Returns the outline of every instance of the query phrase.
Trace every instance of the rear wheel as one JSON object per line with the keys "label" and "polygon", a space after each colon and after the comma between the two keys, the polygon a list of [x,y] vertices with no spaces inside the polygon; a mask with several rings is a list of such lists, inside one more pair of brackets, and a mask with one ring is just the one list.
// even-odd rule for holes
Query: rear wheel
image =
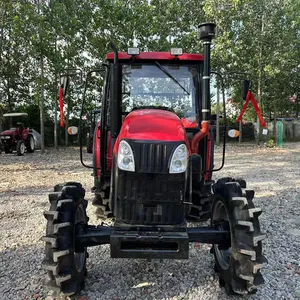
{"label": "rear wheel", "polygon": [[35,144],[34,137],[31,135],[30,135],[27,141],[26,145],[26,149],[28,153],[33,153],[35,149]]}
{"label": "rear wheel", "polygon": [[23,140],[19,140],[17,143],[16,147],[16,151],[18,156],[23,156],[25,152],[26,146],[25,147],[25,142]]}
{"label": "rear wheel", "polygon": [[213,245],[212,251],[215,258],[215,269],[219,274],[219,281],[221,286],[224,286],[227,294],[252,294],[256,292],[258,287],[264,283],[260,270],[267,264],[267,260],[262,254],[262,240],[265,239],[265,235],[261,233],[259,223],[258,217],[262,212],[260,208],[255,208],[252,200],[255,192],[248,190],[244,194],[238,182],[221,182],[221,184],[217,182],[214,189],[215,195],[213,196],[212,215],[212,226],[230,231],[230,237],[226,244],[218,245]]}
{"label": "rear wheel", "polygon": [[92,205],[96,207],[96,209],[95,213],[98,219],[100,219],[103,221],[113,221],[113,213],[111,207],[110,209],[109,192],[109,186],[107,186],[102,189],[104,190],[99,193],[96,193],[92,202]]}
{"label": "rear wheel", "polygon": [[63,295],[70,296],[77,294],[83,288],[84,282],[84,278],[86,274],[86,264],[87,252],[86,248],[80,249],[75,249],[76,239],[76,235],[82,232],[87,225],[88,219],[86,212],[87,202],[84,198],[85,192],[80,183],[71,182],[64,185],[56,185],[53,193],[49,194],[50,210],[43,213],[47,221],[46,236],[41,239],[46,242],[45,253],[45,258],[42,265],[47,272],[48,277],[47,282],[51,289]]}

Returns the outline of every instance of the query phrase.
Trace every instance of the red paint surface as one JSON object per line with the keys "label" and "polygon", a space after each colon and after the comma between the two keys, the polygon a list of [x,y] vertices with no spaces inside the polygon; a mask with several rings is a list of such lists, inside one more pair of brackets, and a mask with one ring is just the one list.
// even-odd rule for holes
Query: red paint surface
{"label": "red paint surface", "polygon": [[63,98],[63,89],[64,88],[60,87],[59,94],[59,98],[60,114],[60,127],[64,127],[64,113],[63,109],[64,105]]}
{"label": "red paint surface", "polygon": [[198,125],[196,121],[192,121],[187,118],[182,118],[181,120],[184,127],[187,128],[198,128]]}
{"label": "red paint surface", "polygon": [[189,143],[187,138],[185,129],[181,121],[174,113],[167,111],[156,109],[140,109],[132,112],[126,117],[124,121],[119,135],[116,141],[114,149],[114,153],[117,153],[118,149],[119,143],[122,139],[145,140],[168,141],[182,141],[186,143],[189,149]]}
{"label": "red paint surface", "polygon": [[22,133],[18,127],[14,130],[11,130],[11,129],[3,131],[2,133],[1,131],[1,135],[11,135],[12,137],[13,143],[14,141],[16,136],[21,136],[23,140],[26,140],[28,136],[29,132],[29,128],[24,128],[22,131]]}
{"label": "red paint surface", "polygon": [[6,130],[2,132],[1,131],[1,135],[12,135],[17,131],[15,130]]}
{"label": "red paint surface", "polygon": [[259,108],[256,100],[254,96],[250,90],[249,90],[246,97],[246,101],[242,110],[236,122],[240,122],[242,120],[242,116],[243,116],[247,108],[250,101],[251,101],[253,105],[257,115],[263,128],[266,127],[266,123],[263,117]]}
{"label": "red paint surface", "polygon": [[[101,169],[101,165],[100,156],[101,156],[100,149],[100,137],[101,135],[100,122],[99,122],[96,127],[95,136],[96,137],[94,147],[94,153],[96,154],[95,159],[95,165],[97,169],[96,174],[97,178],[100,178],[101,170],[100,171],[99,168]],[[111,138],[110,131],[108,131],[107,141],[106,160],[106,171],[111,170],[112,164],[112,142]]]}
{"label": "red paint surface", "polygon": [[101,156],[100,149],[100,139],[101,133],[100,126],[100,122],[99,122],[96,127],[95,133],[94,136],[95,141],[94,146],[93,155],[95,155],[95,165],[97,169],[96,172],[96,177],[99,178],[100,178],[100,172],[99,168],[101,167],[100,162],[100,154]]}
{"label": "red paint surface", "polygon": [[[139,60],[174,60],[175,56],[171,55],[170,52],[142,52],[138,55],[134,55],[134,59]],[[183,53],[184,54],[175,58],[181,61],[202,61],[203,59],[203,55],[199,54],[195,54]],[[127,52],[119,52],[118,55],[119,60],[127,60],[132,59],[133,55],[128,55]],[[113,60],[114,58],[114,54],[113,52],[106,54],[106,59],[109,60]]]}

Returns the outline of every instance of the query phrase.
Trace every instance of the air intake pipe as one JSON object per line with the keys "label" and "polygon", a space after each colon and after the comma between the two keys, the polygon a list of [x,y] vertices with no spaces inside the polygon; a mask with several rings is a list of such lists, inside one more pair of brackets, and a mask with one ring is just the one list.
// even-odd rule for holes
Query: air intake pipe
{"label": "air intake pipe", "polygon": [[216,25],[213,23],[203,23],[198,26],[199,30],[199,38],[203,41],[204,49],[204,61],[202,83],[202,103],[201,107],[202,111],[201,110],[202,115],[201,122],[201,130],[192,138],[191,145],[192,153],[197,153],[198,149],[199,141],[207,135],[209,131],[210,118],[211,114],[210,91],[210,58],[211,42],[215,35],[215,29]]}

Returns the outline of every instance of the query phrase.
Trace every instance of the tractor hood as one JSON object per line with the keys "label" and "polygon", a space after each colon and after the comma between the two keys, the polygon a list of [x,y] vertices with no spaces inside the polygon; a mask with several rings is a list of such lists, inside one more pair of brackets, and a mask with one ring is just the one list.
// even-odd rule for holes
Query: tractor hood
{"label": "tractor hood", "polygon": [[115,154],[117,151],[119,142],[123,139],[144,140],[163,141],[170,142],[174,141],[175,142],[182,141],[189,145],[185,130],[179,117],[173,113],[168,111],[157,109],[140,109],[132,112],[126,117],[121,128],[121,130],[116,142],[114,149]]}
{"label": "tractor hood", "polygon": [[9,129],[11,130],[6,130],[0,133],[0,135],[3,135],[1,136],[6,135],[13,135],[15,131],[16,130],[13,130]]}

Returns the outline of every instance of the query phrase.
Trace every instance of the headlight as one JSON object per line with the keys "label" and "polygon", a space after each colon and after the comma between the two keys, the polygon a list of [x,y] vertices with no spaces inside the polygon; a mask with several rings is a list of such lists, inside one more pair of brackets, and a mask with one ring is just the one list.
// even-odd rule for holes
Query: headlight
{"label": "headlight", "polygon": [[10,136],[1,136],[1,139],[10,139]]}
{"label": "headlight", "polygon": [[185,144],[180,144],[175,150],[172,157],[170,167],[170,173],[181,173],[185,172],[187,168],[188,156],[188,152],[187,148]]}
{"label": "headlight", "polygon": [[118,154],[118,167],[123,170],[128,171],[134,172],[135,170],[135,163],[133,154],[132,150],[130,146],[126,141],[122,140],[119,145]]}

